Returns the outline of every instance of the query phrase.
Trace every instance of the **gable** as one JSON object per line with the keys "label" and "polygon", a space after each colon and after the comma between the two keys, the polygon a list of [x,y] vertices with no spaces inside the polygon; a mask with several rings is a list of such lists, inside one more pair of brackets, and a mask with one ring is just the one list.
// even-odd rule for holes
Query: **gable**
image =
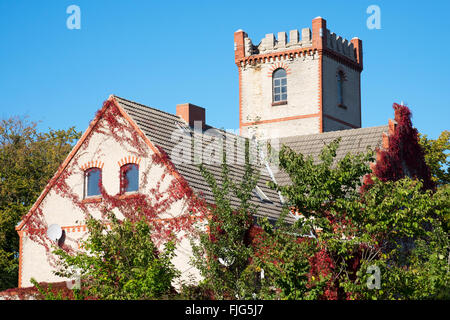
{"label": "gable", "polygon": [[[29,221],[52,190],[62,192],[66,191],[69,187],[66,180],[72,179],[73,173],[81,173],[86,169],[92,167],[103,167],[104,163],[100,160],[109,157],[101,149],[110,148],[108,154],[126,155],[130,157],[129,153],[119,153],[116,142],[116,151],[113,151],[108,144],[114,145],[114,140],[123,139],[126,144],[130,145],[142,154],[148,155],[147,160],[151,160],[151,154],[160,155],[160,152],[137,126],[121,107],[120,107],[111,95],[104,103],[101,109],[97,112],[95,117],[91,122],[88,128],[73,148],[44,189],[32,207],[19,223],[16,227],[17,232],[23,230]],[[162,165],[165,165],[167,170],[177,179],[182,180],[182,177],[167,163],[162,160]],[[96,138],[101,139],[99,135],[107,135],[107,130],[109,130],[113,139],[105,138],[101,141],[92,142],[91,140]],[[79,204],[81,203],[80,196],[74,194],[66,197],[72,197],[73,201]],[[127,129],[125,135],[121,138],[119,131],[125,128]],[[74,182],[72,180],[71,184],[82,184],[82,181]]]}
{"label": "gable", "polygon": [[[198,132],[189,127],[182,119],[175,115],[168,113],[119,97],[115,96],[116,101],[127,113],[151,141],[165,152],[178,173],[183,177],[196,194],[200,195],[209,203],[214,203],[214,198],[211,189],[202,176],[198,167],[199,159],[204,160],[204,165],[220,183],[221,179],[222,163],[222,158],[213,152],[221,147],[219,139],[215,139],[221,136],[226,141],[243,145],[244,138],[233,133],[207,126],[209,130]],[[252,197],[251,202],[259,207],[257,216],[264,216],[274,219],[278,218],[282,207],[278,193],[267,186],[267,182],[271,180],[270,174],[263,163],[256,162],[253,167],[261,173],[258,185],[271,201],[261,201],[256,194]],[[239,147],[232,150],[231,154],[233,158],[229,164],[229,173],[231,178],[237,182],[241,181],[245,170],[243,165],[244,149]],[[237,207],[240,201],[237,197],[231,194],[231,204]],[[178,153],[181,151],[187,152],[189,155]],[[192,147],[193,142],[198,143],[196,147]],[[211,155],[215,157],[214,161],[210,160]],[[259,155],[254,155],[255,159]],[[185,158],[180,160],[180,156]]]}

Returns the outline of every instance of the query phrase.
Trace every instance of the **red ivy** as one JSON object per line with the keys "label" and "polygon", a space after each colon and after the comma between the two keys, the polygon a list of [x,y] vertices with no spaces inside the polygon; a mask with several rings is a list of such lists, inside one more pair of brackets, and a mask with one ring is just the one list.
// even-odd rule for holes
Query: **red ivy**
{"label": "red ivy", "polygon": [[[424,157],[424,152],[419,143],[418,133],[417,129],[412,126],[411,118],[412,114],[408,107],[394,103],[393,106],[395,114],[395,120],[397,124],[394,134],[389,135],[389,145],[387,150],[379,150],[377,154],[377,160],[373,172],[381,181],[395,181],[404,177],[405,175],[422,180],[425,189],[434,189],[435,185],[431,178],[431,173],[429,168],[426,164]],[[365,182],[366,188],[373,182],[369,175]]]}

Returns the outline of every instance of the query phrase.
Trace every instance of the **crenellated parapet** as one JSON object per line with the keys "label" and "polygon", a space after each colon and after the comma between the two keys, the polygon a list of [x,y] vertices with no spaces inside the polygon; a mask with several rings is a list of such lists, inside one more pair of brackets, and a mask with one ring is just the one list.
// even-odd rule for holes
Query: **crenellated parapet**
{"label": "crenellated parapet", "polygon": [[327,34],[326,38],[327,40],[326,44],[328,49],[332,50],[354,61],[356,61],[355,49],[353,43],[339,36],[327,29],[327,31],[326,29]]}
{"label": "crenellated parapet", "polygon": [[285,32],[279,32],[276,37],[272,33],[265,36],[257,46],[254,46],[253,54],[261,54],[280,51],[284,51],[288,49],[293,49],[297,48],[310,47],[312,46],[311,36],[311,32],[310,28],[303,28],[300,35],[298,30],[291,30],[289,33],[289,38]]}
{"label": "crenellated parapet", "polygon": [[350,41],[339,36],[327,29],[325,19],[318,17],[312,20],[312,29],[308,28],[303,28],[300,32],[296,29],[286,32],[278,32],[276,36],[272,33],[267,34],[258,44],[254,44],[251,38],[242,30],[236,31],[234,35],[235,43],[235,60],[237,64],[258,61],[266,61],[265,58],[274,59],[291,58],[301,54],[310,54],[317,51],[323,52],[357,68],[362,70],[362,42],[358,38],[354,38]]}
{"label": "crenellated parapet", "polygon": [[289,36],[284,32],[278,32],[277,37],[273,33],[267,34],[256,46],[244,31],[240,30],[236,31],[235,35],[237,34],[242,35],[243,41],[243,48],[241,49],[244,57],[249,57],[253,55],[267,54],[269,53],[280,52],[293,49],[300,48],[312,47],[311,28],[303,28],[300,34],[297,29],[289,31]]}

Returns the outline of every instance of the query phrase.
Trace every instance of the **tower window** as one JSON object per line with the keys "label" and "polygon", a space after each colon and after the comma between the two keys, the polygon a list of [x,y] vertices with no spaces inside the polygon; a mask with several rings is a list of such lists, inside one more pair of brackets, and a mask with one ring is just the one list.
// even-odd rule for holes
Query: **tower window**
{"label": "tower window", "polygon": [[130,163],[132,164],[127,164],[121,167],[120,172],[121,172],[120,177],[121,175],[121,185],[120,187],[121,193],[131,192],[135,192],[138,191],[139,181],[139,169],[137,164]]}
{"label": "tower window", "polygon": [[273,73],[273,102],[277,103],[278,102],[282,102],[287,101],[287,80],[286,71],[282,68],[278,68],[280,69],[276,69]]}
{"label": "tower window", "polygon": [[100,188],[101,182],[101,169],[99,168],[90,168],[84,172],[84,196],[87,197],[96,196],[101,194]]}
{"label": "tower window", "polygon": [[339,71],[337,75],[337,81],[338,99],[338,105],[342,107],[344,107],[344,82],[344,73],[341,71]]}

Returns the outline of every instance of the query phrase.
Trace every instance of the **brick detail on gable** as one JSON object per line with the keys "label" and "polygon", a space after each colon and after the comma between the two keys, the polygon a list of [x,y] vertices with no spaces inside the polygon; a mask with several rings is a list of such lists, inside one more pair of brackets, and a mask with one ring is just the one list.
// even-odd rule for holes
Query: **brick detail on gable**
{"label": "brick detail on gable", "polygon": [[80,168],[83,172],[84,171],[90,168],[98,168],[103,169],[104,163],[102,161],[96,160],[94,161],[90,161],[80,166]]}
{"label": "brick detail on gable", "polygon": [[123,165],[133,163],[139,165],[142,159],[135,156],[126,156],[119,160],[118,163],[119,167],[122,167]]}

